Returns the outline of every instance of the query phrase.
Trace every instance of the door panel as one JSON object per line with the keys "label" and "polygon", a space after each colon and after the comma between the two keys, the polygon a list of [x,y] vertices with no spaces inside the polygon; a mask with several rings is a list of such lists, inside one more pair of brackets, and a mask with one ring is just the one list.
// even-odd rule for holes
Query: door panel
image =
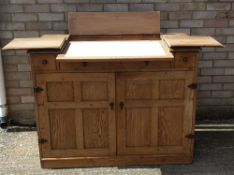
{"label": "door panel", "polygon": [[71,80],[70,82],[68,81],[64,82],[60,81],[61,82],[57,81],[59,82],[47,82],[46,84],[47,94],[47,98],[48,102],[65,102],[70,101],[70,102],[74,101],[74,90],[73,83]]}
{"label": "door panel", "polygon": [[151,132],[150,128],[148,125],[151,121],[151,109],[149,108],[128,108],[126,111],[126,146],[129,147],[136,147],[149,146],[151,143],[151,136],[150,138]]}
{"label": "door panel", "polygon": [[93,82],[82,82],[82,86],[81,84],[82,90],[82,99],[83,101],[96,100],[108,100],[108,82],[102,81],[94,81],[93,79]]}
{"label": "door panel", "polygon": [[158,120],[158,146],[178,146],[182,145],[183,135],[183,114],[184,108],[180,106],[178,107],[159,107]]}
{"label": "door panel", "polygon": [[75,133],[76,135],[75,124],[75,111],[70,109],[52,109],[54,110],[49,110],[49,120],[50,134],[51,144],[51,148],[55,150],[64,149],[75,149],[76,147],[76,139]]}
{"label": "door panel", "polygon": [[[127,80],[126,83],[126,91],[125,98],[128,99],[136,99],[140,100],[149,99],[152,97],[152,91],[153,93],[152,86],[152,81],[148,80]],[[144,88],[144,91],[141,90]]]}
{"label": "door panel", "polygon": [[110,106],[110,103],[115,101],[115,81],[114,74],[108,74],[102,73],[98,74],[86,73],[53,73],[49,74],[39,74],[37,77],[37,86],[42,87],[44,90],[36,95],[40,101],[38,105],[40,137],[47,140],[47,142],[41,145],[43,157],[56,157],[79,156],[99,156],[114,155],[116,154],[115,109]]}
{"label": "door panel", "polygon": [[163,80],[159,80],[159,93],[160,99],[183,99],[184,97],[185,87],[185,83],[184,79],[179,79],[175,80],[171,79],[167,79]]}
{"label": "door panel", "polygon": [[87,148],[108,148],[109,146],[109,140],[108,117],[108,111],[105,109],[84,109],[83,112],[83,117],[84,137],[84,147]]}
{"label": "door panel", "polygon": [[129,154],[147,154],[170,153],[189,153],[191,146],[191,141],[185,138],[186,135],[192,132],[192,117],[193,105],[194,91],[186,87],[193,82],[193,72],[177,71],[179,72],[142,72],[122,73],[118,73],[116,77],[117,107],[118,114],[117,120],[118,124],[117,133],[118,154],[122,155]]}

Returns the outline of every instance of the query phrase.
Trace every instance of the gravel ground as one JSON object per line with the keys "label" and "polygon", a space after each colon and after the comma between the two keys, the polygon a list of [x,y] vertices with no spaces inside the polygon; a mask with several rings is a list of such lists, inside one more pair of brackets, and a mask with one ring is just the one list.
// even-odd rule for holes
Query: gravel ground
{"label": "gravel ground", "polygon": [[[0,175],[60,175],[113,175],[111,174],[118,175],[161,175],[160,169],[155,167],[131,168],[132,167],[126,168],[110,167],[104,168],[84,168],[62,169],[42,169],[40,166],[38,149],[37,142],[37,136],[36,131],[16,132],[7,132],[0,129]],[[13,131],[18,129],[13,129]]]}
{"label": "gravel ground", "polygon": [[[11,128],[7,132],[0,129],[0,175],[20,175],[18,174],[27,175],[75,175],[113,175],[111,174],[120,175],[184,175],[234,175],[234,132],[197,132],[196,134],[195,155],[193,164],[189,165],[174,165],[131,167],[127,167],[89,168],[61,169],[41,169],[40,167],[38,151],[36,131],[16,132],[22,130],[17,128]],[[161,168],[162,174],[160,171]]]}

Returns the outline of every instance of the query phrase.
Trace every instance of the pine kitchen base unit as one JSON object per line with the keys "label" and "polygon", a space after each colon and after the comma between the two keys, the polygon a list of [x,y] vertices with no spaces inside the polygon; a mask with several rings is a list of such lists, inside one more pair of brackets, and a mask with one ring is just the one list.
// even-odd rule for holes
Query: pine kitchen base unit
{"label": "pine kitchen base unit", "polygon": [[69,35],[44,35],[39,38],[15,39],[5,46],[3,50],[18,49],[26,49],[31,60],[32,72],[35,94],[40,157],[42,168],[81,167],[158,164],[191,163],[193,158],[194,130],[196,103],[197,71],[197,63],[200,47],[223,47],[220,43],[211,37],[195,36],[189,36],[185,34],[176,34],[160,35],[160,20],[159,12],[139,12],[117,13],[105,12],[95,13],[84,12],[80,13],[70,13],[69,18]]}

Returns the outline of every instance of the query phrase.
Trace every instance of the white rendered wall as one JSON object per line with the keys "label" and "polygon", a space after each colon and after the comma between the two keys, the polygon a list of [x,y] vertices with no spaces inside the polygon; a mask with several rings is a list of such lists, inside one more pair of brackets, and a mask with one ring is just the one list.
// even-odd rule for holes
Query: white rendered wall
{"label": "white rendered wall", "polygon": [[3,68],[2,64],[1,49],[0,51],[0,117],[5,117],[7,114],[6,99],[5,85],[4,80]]}

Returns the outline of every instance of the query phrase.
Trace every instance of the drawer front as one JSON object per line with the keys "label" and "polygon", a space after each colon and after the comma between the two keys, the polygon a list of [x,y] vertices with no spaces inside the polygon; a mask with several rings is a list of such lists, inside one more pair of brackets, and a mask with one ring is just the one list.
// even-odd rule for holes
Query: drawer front
{"label": "drawer front", "polygon": [[116,71],[136,71],[141,70],[139,71],[147,70],[164,69],[171,68],[172,66],[172,62],[170,61],[153,61],[155,62],[149,61],[141,61],[137,62],[75,62],[77,63],[71,62],[60,62],[60,70],[68,71],[71,70],[80,72],[81,71],[85,72],[86,71],[100,71],[98,72],[107,71],[111,71],[109,72]]}
{"label": "drawer front", "polygon": [[56,55],[58,54],[42,53],[36,53],[38,54],[31,53],[32,70],[33,69],[35,71],[51,71],[56,70]]}
{"label": "drawer front", "polygon": [[175,55],[175,68],[194,68],[196,66],[196,62],[197,54],[196,52],[176,52]]}

